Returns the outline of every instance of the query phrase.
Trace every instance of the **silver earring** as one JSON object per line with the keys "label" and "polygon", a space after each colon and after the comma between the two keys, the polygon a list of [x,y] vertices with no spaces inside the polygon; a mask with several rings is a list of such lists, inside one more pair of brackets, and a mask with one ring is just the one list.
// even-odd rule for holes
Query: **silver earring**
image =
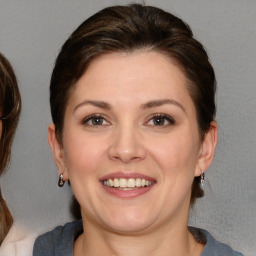
{"label": "silver earring", "polygon": [[202,170],[200,178],[201,187],[202,186],[204,185],[205,178],[205,174]]}
{"label": "silver earring", "polygon": [[63,179],[63,174],[60,174],[59,176],[58,185],[59,187],[63,187],[63,186],[65,182]]}

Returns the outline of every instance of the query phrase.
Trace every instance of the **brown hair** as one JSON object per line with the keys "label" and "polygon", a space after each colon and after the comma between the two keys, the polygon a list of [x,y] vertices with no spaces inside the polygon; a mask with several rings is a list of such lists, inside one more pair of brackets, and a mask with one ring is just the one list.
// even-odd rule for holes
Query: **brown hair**
{"label": "brown hair", "polygon": [[[61,144],[62,140],[62,133],[64,122],[64,116],[68,100],[76,82],[77,82],[93,59],[103,54],[118,52],[124,52],[128,53],[136,50],[145,49],[158,52],[168,57],[176,63],[183,71],[188,80],[187,87],[196,109],[199,132],[202,140],[210,127],[211,121],[213,121],[215,116],[215,96],[216,84],[214,71],[207,54],[201,43],[195,39],[189,26],[179,18],[158,8],[149,6],[145,6],[138,4],[134,4],[126,6],[114,6],[103,9],[83,22],[72,34],[64,44],[56,60],[56,63],[52,75],[50,87],[50,99],[52,119],[55,125],[57,138]],[[196,177],[192,186],[191,206],[197,197],[203,197],[203,191],[200,187],[200,177]]]}
{"label": "brown hair", "polygon": [[[19,117],[21,109],[21,99],[20,94],[17,83],[16,77],[12,67],[8,60],[0,53],[0,109],[2,110],[1,115],[2,129],[2,133],[0,139],[0,176],[5,171],[10,161],[11,151],[11,147],[13,139],[18,122]],[[13,222],[12,216],[2,196],[0,187],[0,244],[1,244],[8,232]]]}

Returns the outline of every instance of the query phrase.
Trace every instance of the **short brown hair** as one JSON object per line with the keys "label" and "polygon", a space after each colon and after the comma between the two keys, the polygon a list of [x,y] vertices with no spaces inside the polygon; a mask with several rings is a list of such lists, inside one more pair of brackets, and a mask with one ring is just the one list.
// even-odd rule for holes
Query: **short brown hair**
{"label": "short brown hair", "polygon": [[[12,67],[8,60],[0,53],[0,109],[2,110],[1,117],[1,122],[3,122],[2,128],[2,133],[0,139],[0,176],[5,171],[9,163],[11,154],[11,147],[14,136],[18,122],[21,109],[21,99],[20,94],[17,83],[16,77]],[[13,219],[7,206],[6,203],[2,197],[1,190],[0,188],[0,245],[8,232],[13,222]]]}
{"label": "short brown hair", "polygon": [[[158,8],[136,4],[126,6],[114,6],[106,8],[100,11],[86,20],[75,30],[64,44],[57,58],[55,66],[52,75],[50,87],[50,99],[52,119],[55,125],[57,138],[61,144],[65,112],[69,96],[75,84],[86,70],[91,61],[97,57],[104,54],[116,52],[124,52],[128,53],[136,50],[145,49],[158,52],[167,56],[177,64],[182,70],[188,81],[187,87],[196,109],[199,132],[202,140],[205,134],[209,129],[211,124],[215,117],[215,92],[216,88],[215,73],[204,48],[200,42],[195,39],[189,26],[179,18]],[[203,191],[199,184],[200,178],[196,177],[192,186],[191,204],[193,204],[196,198],[203,196]]]}

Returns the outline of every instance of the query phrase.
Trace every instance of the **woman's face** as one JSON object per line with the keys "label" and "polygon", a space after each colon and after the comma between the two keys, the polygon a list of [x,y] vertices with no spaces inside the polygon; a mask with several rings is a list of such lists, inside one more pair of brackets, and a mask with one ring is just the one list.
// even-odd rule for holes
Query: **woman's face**
{"label": "woman's face", "polygon": [[186,79],[180,68],[161,54],[154,52],[140,52],[129,54],[109,54],[99,57],[93,61],[78,82],[69,99],[65,115],[63,134],[63,147],[59,145],[55,137],[53,125],[49,127],[49,142],[53,150],[60,173],[64,173],[64,180],[69,179],[74,193],[82,208],[82,215],[88,225],[93,225],[118,232],[142,232],[153,229],[158,226],[166,226],[187,221],[193,179],[209,166],[211,159],[207,162],[207,155],[212,136],[206,139],[205,146],[200,140],[196,116],[195,108],[186,88]]}

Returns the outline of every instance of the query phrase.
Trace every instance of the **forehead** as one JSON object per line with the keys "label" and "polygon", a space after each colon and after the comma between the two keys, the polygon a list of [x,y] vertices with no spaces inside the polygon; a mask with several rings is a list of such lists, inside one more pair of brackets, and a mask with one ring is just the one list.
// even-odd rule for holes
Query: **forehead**
{"label": "forehead", "polygon": [[120,105],[129,111],[129,106],[136,106],[144,104],[150,101],[167,99],[168,98],[177,101],[187,109],[194,117],[195,113],[195,108],[194,103],[188,91],[187,86],[188,82],[183,71],[177,63],[163,54],[153,51],[140,51],[142,50],[131,53],[114,53],[101,55],[93,60],[79,80],[77,81],[70,94],[67,104],[67,112],[74,110],[78,104],[84,101],[93,100],[106,102],[114,107],[120,108]]}
{"label": "forehead", "polygon": [[178,91],[186,89],[187,80],[180,66],[178,65],[168,57],[156,52],[150,51],[136,51],[132,53],[121,53],[105,54],[98,57],[92,61],[82,76],[76,84],[75,89],[83,87],[88,93],[98,89],[102,90],[106,89],[115,88],[115,92],[126,87],[133,89],[139,90],[141,89],[149,91],[153,89],[160,91],[165,84],[170,83],[170,89],[175,87],[175,83]]}

